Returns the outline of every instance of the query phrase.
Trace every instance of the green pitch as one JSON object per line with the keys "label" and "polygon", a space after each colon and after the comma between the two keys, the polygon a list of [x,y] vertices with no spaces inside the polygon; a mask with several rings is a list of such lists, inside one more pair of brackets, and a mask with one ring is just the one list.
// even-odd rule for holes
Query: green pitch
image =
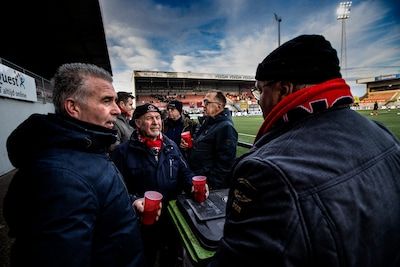
{"label": "green pitch", "polygon": [[[249,116],[247,117],[233,117],[233,121],[236,129],[238,133],[239,141],[253,144],[256,135],[263,121],[262,116]],[[373,120],[381,122],[388,128],[400,139],[400,110],[396,109],[397,110],[379,110],[379,114],[376,116],[370,116],[371,111],[357,111],[361,114]],[[246,148],[238,147],[237,155],[240,155],[246,152],[248,150]]]}

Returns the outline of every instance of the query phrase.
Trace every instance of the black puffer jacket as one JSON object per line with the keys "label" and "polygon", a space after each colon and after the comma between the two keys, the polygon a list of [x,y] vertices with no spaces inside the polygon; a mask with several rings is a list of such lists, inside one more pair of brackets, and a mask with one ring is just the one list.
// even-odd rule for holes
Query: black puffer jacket
{"label": "black puffer jacket", "polygon": [[54,115],[41,115],[35,114],[26,120],[8,137],[7,146],[10,160],[18,170],[11,183],[4,202],[4,216],[10,228],[10,236],[16,238],[12,253],[12,264],[16,266],[86,266],[111,266],[130,267],[143,266],[143,249],[137,216],[131,205],[131,201],[118,170],[104,151],[116,140],[114,132],[102,127]]}
{"label": "black puffer jacket", "polygon": [[191,168],[195,174],[207,176],[207,181],[211,189],[216,189],[227,188],[229,184],[228,175],[236,157],[236,150],[238,138],[238,134],[234,127],[229,110],[224,108],[224,111],[219,114],[214,118],[210,117],[206,117],[194,137],[193,147],[190,152],[189,159],[189,163]]}
{"label": "black puffer jacket", "polygon": [[184,191],[190,192],[191,186],[191,179],[193,175],[187,163],[183,157],[177,145],[167,137],[163,135],[163,145],[156,160],[154,152],[145,146],[145,144],[139,141],[137,129],[132,135],[129,141],[120,145],[112,152],[111,157],[122,174],[124,178],[129,192],[137,197],[143,197],[145,192],[149,190],[154,190],[163,194],[163,200],[164,204],[163,208],[167,208],[169,200],[176,199],[177,195]]}
{"label": "black puffer jacket", "polygon": [[232,173],[234,181],[230,190],[224,232],[220,247],[211,266],[273,266],[358,267],[391,267],[400,266],[400,145],[398,140],[383,126],[371,121],[348,108],[343,108],[310,116],[305,119],[270,132],[262,137],[248,154],[243,156],[235,165]]}

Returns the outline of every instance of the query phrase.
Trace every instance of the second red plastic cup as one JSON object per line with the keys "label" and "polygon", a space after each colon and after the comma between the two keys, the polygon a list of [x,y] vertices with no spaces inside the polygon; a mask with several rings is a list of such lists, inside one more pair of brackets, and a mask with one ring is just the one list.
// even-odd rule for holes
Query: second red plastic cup
{"label": "second red plastic cup", "polygon": [[192,178],[192,182],[194,189],[194,199],[196,202],[201,203],[205,201],[206,199],[206,182],[207,180],[206,176],[195,176]]}
{"label": "second red plastic cup", "polygon": [[155,223],[157,215],[157,213],[160,207],[160,203],[163,197],[161,193],[154,191],[146,191],[144,195],[144,210],[142,218],[142,223],[146,225],[150,225]]}
{"label": "second red plastic cup", "polygon": [[188,142],[188,148],[190,148],[194,145],[192,143],[192,139],[190,131],[184,131],[186,132],[182,132],[181,135],[182,139],[184,139],[187,144]]}

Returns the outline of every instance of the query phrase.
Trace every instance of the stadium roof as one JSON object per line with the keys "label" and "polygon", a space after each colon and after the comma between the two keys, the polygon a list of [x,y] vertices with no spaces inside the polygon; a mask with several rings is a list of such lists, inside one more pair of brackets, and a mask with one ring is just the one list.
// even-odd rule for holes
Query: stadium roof
{"label": "stadium roof", "polygon": [[255,77],[248,75],[226,74],[218,74],[204,73],[182,72],[176,72],[156,71],[144,71],[138,70],[134,72],[134,78],[168,78],[175,79],[173,78],[182,79],[195,79],[216,80],[220,80],[241,81],[255,81]]}
{"label": "stadium roof", "polygon": [[51,78],[60,64],[71,62],[77,62],[92,63],[102,67],[112,73],[110,61],[106,42],[100,6],[98,0],[43,0],[39,1],[25,0],[8,0],[1,3],[2,14],[0,20],[2,27],[2,33],[0,57],[5,59],[47,79]]}
{"label": "stadium roof", "polygon": [[388,75],[382,75],[375,77],[366,78],[358,79],[355,81],[359,84],[365,84],[373,82],[387,81],[392,80],[396,80],[400,79],[400,74],[392,74]]}

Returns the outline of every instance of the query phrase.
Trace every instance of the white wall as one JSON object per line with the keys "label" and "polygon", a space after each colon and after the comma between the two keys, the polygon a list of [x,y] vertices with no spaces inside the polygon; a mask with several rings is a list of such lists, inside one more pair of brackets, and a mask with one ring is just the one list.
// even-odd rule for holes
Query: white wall
{"label": "white wall", "polygon": [[13,130],[23,121],[28,118],[31,114],[36,113],[45,114],[50,113],[54,113],[54,107],[52,103],[33,102],[29,102],[6,98],[0,98],[0,176],[14,169],[8,158],[6,146],[6,142],[8,137]]}

